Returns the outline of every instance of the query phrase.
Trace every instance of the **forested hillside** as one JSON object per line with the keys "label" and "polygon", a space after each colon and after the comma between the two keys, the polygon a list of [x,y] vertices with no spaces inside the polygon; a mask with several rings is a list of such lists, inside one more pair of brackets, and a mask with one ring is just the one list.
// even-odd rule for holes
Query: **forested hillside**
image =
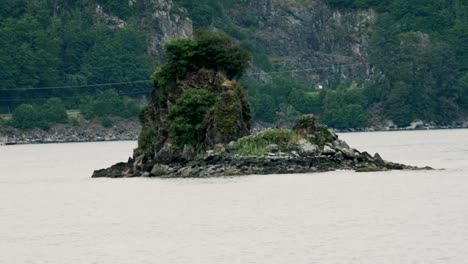
{"label": "forested hillside", "polygon": [[316,113],[329,125],[337,128],[362,127],[385,123],[388,119],[400,126],[406,126],[415,119],[447,125],[468,115],[468,0],[379,1],[373,0],[294,0],[290,1],[278,0],[130,0],[4,0],[0,9],[0,113],[8,113],[23,103],[39,105],[54,97],[61,98],[67,109],[90,109],[89,103],[99,96],[95,93],[113,88],[120,96],[139,97],[150,94],[151,86],[149,75],[164,61],[160,52],[163,42],[173,37],[191,35],[191,27],[222,31],[234,38],[252,54],[252,67],[241,80],[247,87],[255,121],[289,125],[294,118],[303,113]]}
{"label": "forested hillside", "polygon": [[443,1],[437,0],[409,1],[400,0],[394,1],[386,0],[382,1],[364,0],[345,1],[341,0],[327,0],[328,3],[336,8],[374,8],[380,14],[371,39],[370,62],[376,69],[375,77],[372,82],[368,83],[368,102],[371,107],[376,108],[387,117],[402,125],[407,124],[415,119],[429,120],[442,123],[455,119],[468,109],[468,1],[464,0]]}

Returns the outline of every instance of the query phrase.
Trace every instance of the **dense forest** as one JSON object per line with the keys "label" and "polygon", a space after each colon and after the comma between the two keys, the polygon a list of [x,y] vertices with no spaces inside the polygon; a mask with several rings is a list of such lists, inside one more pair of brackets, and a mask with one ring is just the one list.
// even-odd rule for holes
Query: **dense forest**
{"label": "dense forest", "polygon": [[[328,126],[338,128],[363,127],[389,120],[400,126],[405,126],[416,119],[443,124],[448,124],[466,116],[468,107],[468,0],[425,0],[417,1],[395,0],[325,0],[329,7],[336,10],[373,9],[379,14],[370,38],[369,61],[374,73],[370,80],[359,80],[341,79],[329,82],[321,90],[311,90],[300,77],[292,73],[271,74],[267,80],[247,74],[240,80],[247,86],[254,120],[281,125],[290,125],[294,118],[304,113],[317,113]],[[148,1],[130,1],[136,4],[129,5],[129,0],[69,1],[65,0],[4,0],[0,12],[0,113],[10,113],[21,104],[27,104],[21,110],[45,107],[50,98],[60,98],[62,102],[53,102],[68,109],[92,109],[89,104],[96,101],[106,91],[116,96],[125,96],[136,98],[149,94],[152,85],[148,78],[161,62],[148,56],[149,36],[152,28],[159,28],[159,23],[149,12]],[[235,39],[252,54],[252,62],[258,71],[269,72],[280,72],[284,69],[272,64],[269,55],[260,44],[250,39],[257,26],[255,17],[245,16],[242,25],[229,17],[228,9],[244,4],[249,1],[219,0],[175,0],[171,13],[186,12],[193,22],[194,27],[221,30]],[[104,12],[125,20],[125,26],[103,24],[96,16],[96,3],[100,4]],[[127,112],[136,113],[135,106],[131,103]],[[129,105],[128,99],[121,99],[120,106]],[[84,110],[84,114],[91,119],[94,115]]]}
{"label": "dense forest", "polygon": [[[0,78],[0,111],[4,113],[23,102],[39,103],[53,97],[60,97],[66,102],[66,106],[76,108],[83,96],[93,94],[98,90],[115,89],[121,94],[128,95],[147,94],[151,88],[151,83],[147,81],[127,84],[134,81],[147,80],[152,71],[152,60],[145,55],[147,44],[146,33],[139,23],[129,21],[123,28],[113,28],[100,23],[93,16],[93,10],[82,1],[64,1],[67,6],[60,8],[60,14],[54,13],[53,1],[7,0],[0,9]],[[125,83],[120,85],[92,86],[103,83]]]}
{"label": "dense forest", "polygon": [[466,113],[468,105],[468,1],[464,0],[443,1],[435,0],[411,1],[398,0],[394,1],[356,0],[352,1],[338,0],[327,0],[328,3],[336,8],[346,9],[353,8],[373,8],[380,13],[371,42],[370,61],[379,72],[374,81],[363,86],[369,108],[381,108],[380,112],[400,125],[405,125],[415,119],[419,119],[441,123],[447,123]]}

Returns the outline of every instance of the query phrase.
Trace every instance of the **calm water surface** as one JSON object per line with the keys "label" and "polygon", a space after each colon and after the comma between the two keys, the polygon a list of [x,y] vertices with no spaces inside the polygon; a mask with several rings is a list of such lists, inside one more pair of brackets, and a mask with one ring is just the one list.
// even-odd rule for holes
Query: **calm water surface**
{"label": "calm water surface", "polygon": [[255,176],[228,178],[194,179],[90,179],[92,171],[126,159],[135,146],[136,142],[0,146],[0,263],[199,263],[203,264],[236,263],[367,263],[371,264],[402,263],[420,264],[441,263],[468,263],[468,130],[356,133],[339,135],[352,146],[372,153],[378,151],[385,159],[417,165],[428,165],[446,170],[367,173],[363,174],[345,171],[315,174]]}

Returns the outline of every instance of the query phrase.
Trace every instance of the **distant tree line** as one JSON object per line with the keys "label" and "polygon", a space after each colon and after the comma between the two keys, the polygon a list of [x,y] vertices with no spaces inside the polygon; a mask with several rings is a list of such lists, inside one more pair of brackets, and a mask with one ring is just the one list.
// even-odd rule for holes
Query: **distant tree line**
{"label": "distant tree line", "polygon": [[386,117],[394,121],[397,125],[404,126],[416,119],[441,123],[449,123],[467,114],[468,107],[468,3],[463,0],[423,0],[419,1],[393,0],[326,0],[327,3],[336,8],[373,8],[380,12],[370,44],[370,61],[377,71],[377,78],[364,86],[368,87],[366,95],[368,110],[372,114]]}
{"label": "distant tree line", "polygon": [[[83,1],[58,1],[60,8],[54,11],[54,1],[42,0],[4,0],[0,9],[0,97],[0,112],[6,112],[8,108],[12,109],[22,101],[35,98],[65,97],[74,99],[63,100],[67,107],[77,107],[81,96],[94,93],[95,88],[83,89],[70,88],[66,89],[22,90],[24,88],[67,86],[76,86],[105,83],[117,83],[148,79],[152,68],[151,60],[145,55],[148,44],[148,33],[137,20],[131,18],[132,14],[146,16],[142,7],[129,7],[128,1],[96,1],[104,6],[104,11],[114,12],[128,18],[126,26],[122,28],[112,28],[101,23],[93,14],[95,7]],[[151,86],[135,85],[115,86],[121,92],[149,91]]]}
{"label": "distant tree line", "polygon": [[112,117],[119,117],[127,119],[137,117],[142,108],[135,100],[127,97],[120,97],[116,91],[111,89],[109,90],[100,91],[93,95],[82,98],[79,104],[80,113],[78,117],[69,118],[63,101],[59,98],[52,98],[43,103],[39,103],[29,104],[30,103],[20,104],[13,112],[11,118],[4,125],[9,125],[21,129],[39,128],[44,130],[48,130],[52,126],[59,124],[64,124],[79,125],[79,117],[89,120],[99,120],[103,126],[108,127],[113,125]]}

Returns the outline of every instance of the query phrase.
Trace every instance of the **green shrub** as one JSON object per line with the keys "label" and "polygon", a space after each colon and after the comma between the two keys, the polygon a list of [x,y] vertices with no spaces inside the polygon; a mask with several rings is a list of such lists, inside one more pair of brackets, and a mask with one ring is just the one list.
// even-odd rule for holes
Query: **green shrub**
{"label": "green shrub", "polygon": [[308,137],[309,142],[310,142],[319,146],[323,146],[327,143],[331,143],[335,140],[337,139],[335,134],[330,131],[327,126],[322,124],[318,124],[315,133],[314,133]]}
{"label": "green shrub", "polygon": [[170,123],[169,130],[171,137],[175,138],[178,146],[182,147],[186,144],[196,146],[203,142],[204,130],[203,120],[207,112],[215,103],[216,96],[210,91],[203,89],[189,89],[184,91],[180,98],[176,102],[174,106],[170,109],[169,116],[172,122]]}
{"label": "green shrub", "polygon": [[80,107],[81,115],[86,119],[91,119],[99,117],[105,117],[116,116],[126,118],[137,118],[140,108],[137,103],[133,100],[129,98],[121,98],[117,92],[112,89],[102,91],[98,91],[95,95],[86,97],[81,100]]}
{"label": "green shrub", "polygon": [[241,138],[236,143],[234,150],[235,153],[241,155],[264,155],[272,151],[267,147],[272,144],[276,144],[283,151],[287,150],[288,148],[299,140],[299,137],[293,131],[284,129],[269,129],[256,134]]}
{"label": "green shrub", "polygon": [[38,106],[38,107],[43,119],[47,121],[47,122],[51,124],[62,123],[67,123],[68,121],[68,117],[65,106],[60,98],[50,98],[45,104]]}
{"label": "green shrub", "polygon": [[14,110],[10,124],[15,127],[21,129],[39,128],[47,130],[53,125],[60,123],[64,123],[68,122],[68,118],[63,102],[58,98],[50,98],[46,103],[42,104],[33,105],[29,104],[22,104]]}
{"label": "green shrub", "polygon": [[145,106],[141,108],[138,114],[138,118],[141,124],[143,125],[145,122],[145,114],[148,109],[148,106]]}
{"label": "green shrub", "polygon": [[126,97],[127,98],[123,98],[123,103],[124,109],[122,112],[121,116],[125,118],[133,118],[138,116],[140,112],[141,108],[137,103],[136,101]]}
{"label": "green shrub", "polygon": [[138,154],[148,153],[152,153],[154,150],[153,151],[154,146],[158,144],[158,142],[156,136],[156,130],[153,128],[147,128],[143,129],[138,138]]}
{"label": "green shrub", "polygon": [[117,115],[121,114],[124,107],[123,103],[118,94],[115,90],[108,89],[110,90],[99,91],[93,96],[87,97],[83,99],[80,105],[81,114],[87,119],[91,119],[97,117],[101,117],[108,116]]}
{"label": "green shrub", "polygon": [[113,126],[113,121],[110,117],[106,116],[102,118],[101,121],[101,125],[106,128],[109,128]]}
{"label": "green shrub", "polygon": [[78,117],[71,117],[70,120],[70,124],[74,127],[78,127],[80,126],[80,122]]}
{"label": "green shrub", "polygon": [[198,29],[195,33],[195,39],[189,39],[185,38],[172,40],[165,43],[164,46],[167,62],[156,69],[152,76],[153,80],[162,87],[171,87],[177,79],[184,78],[187,72],[193,71],[203,68],[224,72],[230,79],[241,76],[249,65],[250,57],[249,52],[244,49],[239,45],[234,43],[230,37],[224,34],[211,32]]}

